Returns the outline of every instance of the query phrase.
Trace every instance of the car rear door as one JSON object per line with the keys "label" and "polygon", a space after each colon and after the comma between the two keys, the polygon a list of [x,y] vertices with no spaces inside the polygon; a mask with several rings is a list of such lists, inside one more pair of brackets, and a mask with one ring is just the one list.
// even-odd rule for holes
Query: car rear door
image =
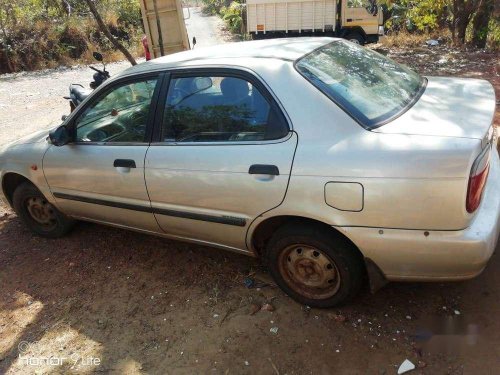
{"label": "car rear door", "polygon": [[171,75],[168,85],[168,95],[158,107],[159,115],[154,142],[148,150],[146,158],[145,178],[154,214],[161,228],[171,236],[199,241],[239,250],[246,251],[245,238],[249,224],[259,215],[279,205],[285,197],[297,142],[297,138],[281,108],[262,82],[247,72],[227,69],[208,70],[201,69]]}
{"label": "car rear door", "polygon": [[81,108],[68,125],[74,134],[74,140],[68,144],[60,147],[53,146],[48,149],[43,161],[44,172],[49,186],[58,206],[62,212],[75,217],[137,229],[156,232],[161,232],[152,213],[144,179],[144,160],[151,138],[156,102],[162,78],[156,74],[122,80],[104,89]]}

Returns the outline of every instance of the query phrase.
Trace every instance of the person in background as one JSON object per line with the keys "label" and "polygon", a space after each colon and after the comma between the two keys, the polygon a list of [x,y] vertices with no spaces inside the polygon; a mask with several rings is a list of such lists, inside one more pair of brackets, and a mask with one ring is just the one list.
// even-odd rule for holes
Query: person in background
{"label": "person in background", "polygon": [[144,47],[144,52],[146,60],[147,61],[151,60],[151,55],[149,49],[147,37],[145,34],[142,39],[143,49]]}

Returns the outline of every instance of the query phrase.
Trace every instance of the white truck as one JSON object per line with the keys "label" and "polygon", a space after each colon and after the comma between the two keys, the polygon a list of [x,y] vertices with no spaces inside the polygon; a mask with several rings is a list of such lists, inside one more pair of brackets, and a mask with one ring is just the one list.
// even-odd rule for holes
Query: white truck
{"label": "white truck", "polygon": [[285,36],[328,35],[345,38],[359,44],[364,44],[378,41],[380,35],[384,34],[383,22],[384,18],[382,8],[376,4],[376,0],[247,0],[247,29],[253,39],[269,38]]}

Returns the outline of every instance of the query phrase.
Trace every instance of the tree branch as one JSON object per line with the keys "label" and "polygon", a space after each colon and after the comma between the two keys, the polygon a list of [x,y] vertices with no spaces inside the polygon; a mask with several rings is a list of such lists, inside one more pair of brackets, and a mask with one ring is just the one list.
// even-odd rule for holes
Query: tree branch
{"label": "tree branch", "polygon": [[114,47],[122,52],[129,62],[133,65],[137,64],[134,58],[126,48],[120,43],[118,41],[111,33],[103,21],[96,8],[92,0],[85,0],[97,23],[100,29],[106,36],[110,40]]}

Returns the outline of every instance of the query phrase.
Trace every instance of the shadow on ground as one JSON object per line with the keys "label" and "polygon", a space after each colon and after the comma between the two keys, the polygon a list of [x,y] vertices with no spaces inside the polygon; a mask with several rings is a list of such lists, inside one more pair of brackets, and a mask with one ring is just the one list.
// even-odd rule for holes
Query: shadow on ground
{"label": "shadow on ground", "polygon": [[[0,373],[95,371],[126,373],[228,373],[326,373],[337,371],[355,373],[392,373],[406,357],[424,367],[419,371],[457,373],[478,368],[498,356],[498,349],[487,344],[498,339],[498,333],[491,332],[466,350],[481,353],[471,358],[458,349],[447,353],[427,353],[418,342],[419,323],[431,316],[454,319],[455,310],[480,325],[480,331],[499,330],[493,314],[498,313],[498,279],[493,270],[499,263],[498,256],[481,277],[472,282],[449,284],[391,284],[373,296],[365,290],[350,306],[329,310],[310,309],[294,302],[273,286],[248,290],[243,284],[243,278],[250,274],[265,281],[269,278],[255,259],[210,248],[180,243],[83,222],[68,237],[57,240],[47,240],[31,235],[12,213],[0,219],[0,331]],[[254,311],[267,301],[276,311]],[[269,330],[278,327],[277,334]]]}

